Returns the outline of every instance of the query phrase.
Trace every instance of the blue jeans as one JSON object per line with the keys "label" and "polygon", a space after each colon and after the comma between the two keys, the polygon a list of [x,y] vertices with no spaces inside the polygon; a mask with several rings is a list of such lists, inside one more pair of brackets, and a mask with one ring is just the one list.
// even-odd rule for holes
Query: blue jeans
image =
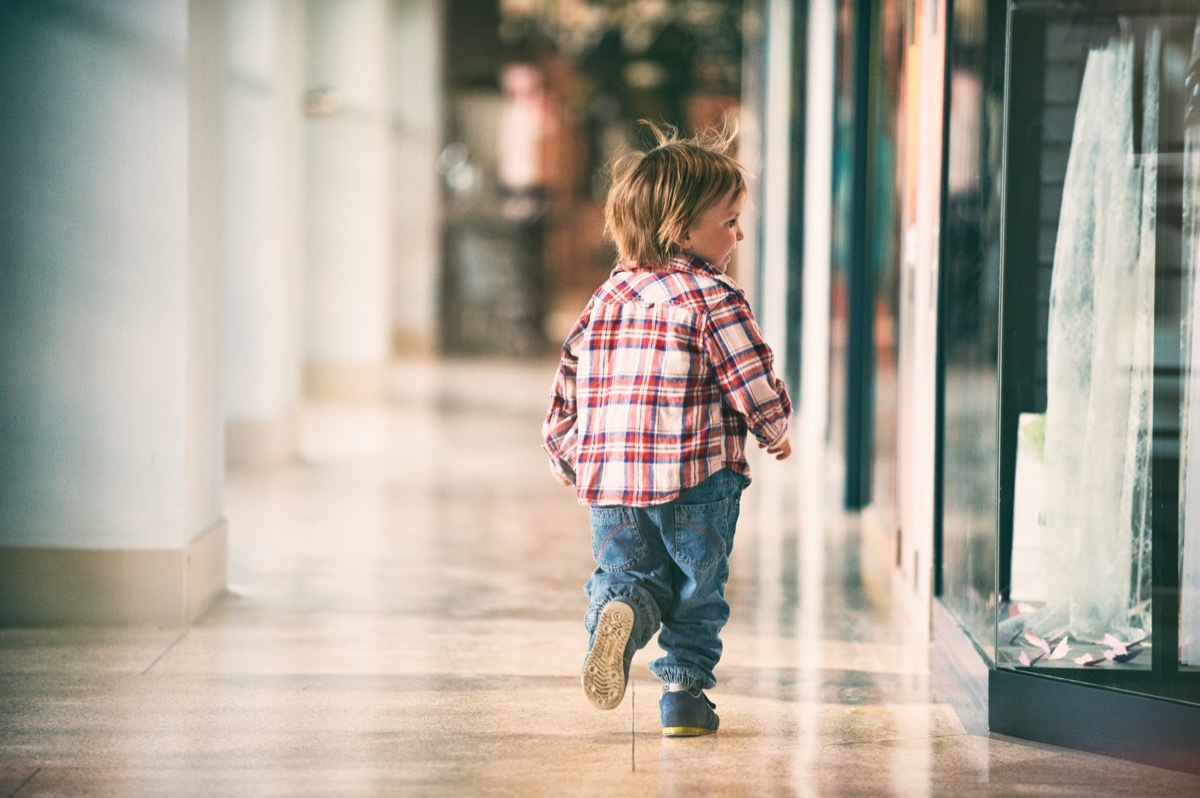
{"label": "blue jeans", "polygon": [[649,663],[650,670],[664,682],[676,682],[688,688],[709,689],[716,684],[713,672],[723,649],[719,635],[730,614],[724,593],[729,573],[728,556],[732,548],[741,495],[749,481],[742,475],[724,468],[670,502],[647,507],[599,506],[589,508],[592,531],[592,548],[597,567],[585,588],[590,603],[584,625],[593,634],[604,605],[617,598],[633,606],[636,618],[630,641],[638,648],[644,647],[657,630],[664,656]]}

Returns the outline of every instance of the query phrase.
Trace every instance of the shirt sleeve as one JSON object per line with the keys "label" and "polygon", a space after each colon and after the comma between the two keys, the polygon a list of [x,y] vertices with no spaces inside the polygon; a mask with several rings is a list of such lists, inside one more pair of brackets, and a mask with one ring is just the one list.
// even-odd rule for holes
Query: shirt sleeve
{"label": "shirt sleeve", "polygon": [[571,331],[563,345],[558,368],[553,381],[550,407],[542,427],[543,447],[549,456],[551,470],[574,483],[576,457],[579,439],[576,382],[579,349],[590,315],[592,305],[589,303]]}
{"label": "shirt sleeve", "polygon": [[765,445],[776,445],[786,437],[792,406],[785,384],[774,374],[774,357],[770,348],[764,341],[749,306],[741,294],[729,293],[725,300],[710,309],[704,337],[707,352],[726,403],[744,417],[748,428],[758,441]]}

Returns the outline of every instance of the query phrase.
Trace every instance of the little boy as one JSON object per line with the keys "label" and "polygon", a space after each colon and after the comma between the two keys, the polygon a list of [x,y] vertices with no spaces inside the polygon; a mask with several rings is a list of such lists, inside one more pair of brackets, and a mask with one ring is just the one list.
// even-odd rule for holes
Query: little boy
{"label": "little boy", "polygon": [[619,261],[608,280],[595,292],[564,343],[543,434],[553,473],[589,507],[595,570],[585,588],[590,604],[584,624],[592,636],[582,675],[585,694],[600,709],[614,709],[624,697],[632,655],[658,631],[663,655],[648,666],[664,683],[660,711],[664,736],[694,736],[716,732],[719,720],[704,691],[716,685],[713,671],[723,649],[719,634],[730,614],[724,594],[741,493],[749,483],[745,444],[747,430],[776,460],[789,457],[788,426],[791,403],[741,289],[724,272],[742,235],[738,219],[747,188],[739,165],[728,154],[732,137],[728,132],[690,139],[650,126],[659,143],[651,151],[635,153],[617,162],[605,211],[605,232],[617,246]]}

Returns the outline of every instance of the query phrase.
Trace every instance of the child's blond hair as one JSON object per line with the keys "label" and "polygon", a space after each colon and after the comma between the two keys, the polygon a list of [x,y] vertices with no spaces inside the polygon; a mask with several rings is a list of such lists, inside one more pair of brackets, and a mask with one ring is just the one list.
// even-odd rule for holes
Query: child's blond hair
{"label": "child's blond hair", "polygon": [[659,266],[669,262],[686,234],[701,214],[731,193],[735,202],[745,196],[746,184],[741,167],[730,155],[737,130],[727,124],[723,129],[707,131],[693,138],[681,138],[674,128],[643,121],[658,142],[651,150],[630,153],[616,160],[612,168],[612,182],[605,208],[605,233],[616,245],[620,262],[632,262],[649,266]]}

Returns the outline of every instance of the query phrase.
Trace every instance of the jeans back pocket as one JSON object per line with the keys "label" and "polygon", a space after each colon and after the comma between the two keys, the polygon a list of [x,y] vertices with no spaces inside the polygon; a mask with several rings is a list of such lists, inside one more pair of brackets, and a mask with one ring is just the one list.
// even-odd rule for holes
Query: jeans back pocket
{"label": "jeans back pocket", "polygon": [[726,558],[728,549],[727,540],[730,499],[716,502],[690,505],[675,505],[674,557],[678,562],[697,568],[709,568]]}
{"label": "jeans back pocket", "polygon": [[589,507],[591,525],[593,557],[600,568],[608,572],[623,571],[640,562],[646,557],[646,546],[641,536],[633,510],[627,507]]}

